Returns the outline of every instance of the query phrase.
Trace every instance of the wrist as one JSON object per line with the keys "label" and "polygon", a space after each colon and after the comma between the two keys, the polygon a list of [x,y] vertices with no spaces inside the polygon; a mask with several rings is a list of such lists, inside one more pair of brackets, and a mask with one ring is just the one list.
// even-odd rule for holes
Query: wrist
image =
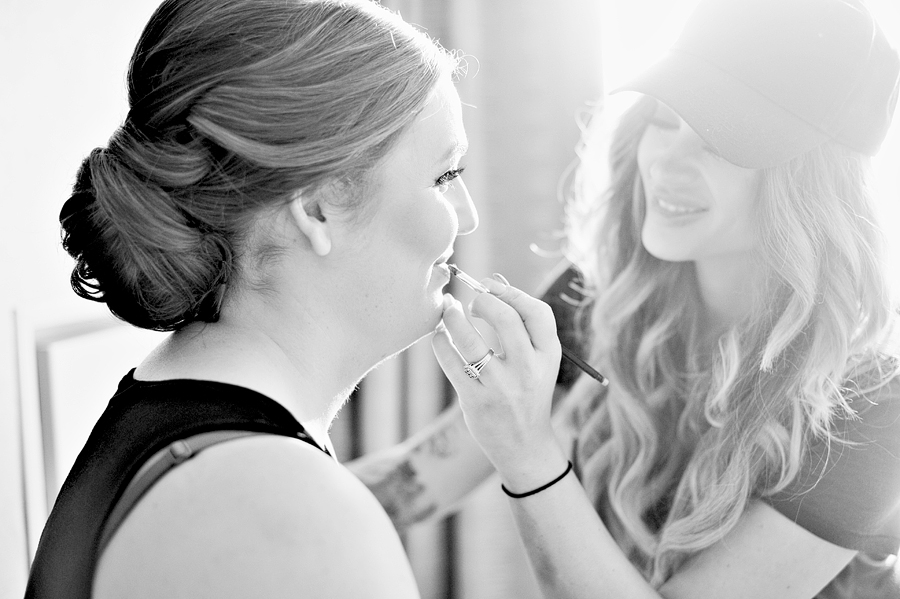
{"label": "wrist", "polygon": [[567,463],[567,467],[558,475],[554,478],[540,486],[534,488],[528,491],[518,492],[511,492],[505,485],[501,484],[501,488],[506,495],[514,499],[520,499],[531,496],[546,490],[556,484],[569,475],[573,468],[573,463],[569,460]]}
{"label": "wrist", "polygon": [[555,451],[549,451],[527,459],[517,459],[515,465],[509,465],[502,468],[498,467],[503,488],[507,493],[513,495],[530,492],[558,478],[568,469],[569,460],[558,447]]}

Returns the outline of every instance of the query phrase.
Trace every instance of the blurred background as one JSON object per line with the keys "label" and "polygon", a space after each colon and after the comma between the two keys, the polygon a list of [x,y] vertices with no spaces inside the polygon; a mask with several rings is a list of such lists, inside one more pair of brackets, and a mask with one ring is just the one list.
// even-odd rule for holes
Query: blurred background
{"label": "blurred background", "polygon": [[[57,217],[81,160],[93,147],[102,145],[127,114],[124,77],[130,53],[158,0],[1,0],[0,5],[0,206],[0,258],[7,282],[0,294],[0,599],[22,596],[31,556],[49,507],[78,450],[121,376],[160,340],[160,334],[134,330],[113,320],[102,307],[76,298],[67,284],[72,262],[60,247]],[[455,261],[477,279],[499,271],[520,288],[535,292],[559,260],[562,183],[570,165],[588,107],[655,60],[672,43],[696,0],[383,0],[385,4],[428,31],[445,46],[465,53],[469,72],[459,84],[470,145],[465,178],[482,218],[479,231],[459,241]],[[539,597],[496,480],[485,484],[446,521],[416,527],[403,537],[425,599]],[[354,401],[340,415],[332,432],[342,461],[397,442],[417,430],[453,400],[426,342],[377,369],[361,386]],[[879,185],[889,236],[900,232],[900,127],[895,126],[878,159]],[[900,38],[900,4],[895,0],[869,1],[895,46]],[[896,246],[891,251],[895,274],[900,255]]]}

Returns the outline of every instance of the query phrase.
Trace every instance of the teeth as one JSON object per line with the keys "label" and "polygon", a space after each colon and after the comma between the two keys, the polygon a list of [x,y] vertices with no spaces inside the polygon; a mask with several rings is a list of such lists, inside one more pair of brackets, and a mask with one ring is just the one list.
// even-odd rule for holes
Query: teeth
{"label": "teeth", "polygon": [[672,213],[681,214],[686,214],[702,212],[702,208],[684,206],[672,204],[660,199],[657,199],[657,204],[664,210]]}

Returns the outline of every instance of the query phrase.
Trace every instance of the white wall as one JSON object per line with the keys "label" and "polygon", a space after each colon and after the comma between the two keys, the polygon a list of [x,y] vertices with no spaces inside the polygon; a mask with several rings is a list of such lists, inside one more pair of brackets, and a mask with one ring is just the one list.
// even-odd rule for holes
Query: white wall
{"label": "white wall", "polygon": [[15,309],[48,302],[63,310],[80,311],[67,282],[71,262],[59,246],[57,214],[69,191],[80,161],[93,147],[103,144],[126,114],[124,78],[130,54],[143,27],[158,2],[154,0],[94,0],[74,2],[59,0],[3,0],[0,4],[0,158],[0,269],[5,283],[0,294],[0,599],[23,596],[27,567],[18,408],[18,389],[14,318]]}

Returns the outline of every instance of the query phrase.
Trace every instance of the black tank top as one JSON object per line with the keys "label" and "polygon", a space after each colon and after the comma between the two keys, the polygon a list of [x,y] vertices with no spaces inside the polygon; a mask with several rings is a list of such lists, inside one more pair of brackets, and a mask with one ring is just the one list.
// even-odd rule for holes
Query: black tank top
{"label": "black tank top", "polygon": [[109,515],[129,483],[144,463],[157,452],[176,441],[209,431],[226,430],[258,432],[297,438],[322,450],[285,408],[270,398],[242,387],[215,382],[192,380],[176,380],[157,382],[135,381],[132,370],[122,380],[63,484],[43,531],[32,566],[25,595],[26,599],[88,599],[91,594],[94,573],[100,552],[100,538]]}

